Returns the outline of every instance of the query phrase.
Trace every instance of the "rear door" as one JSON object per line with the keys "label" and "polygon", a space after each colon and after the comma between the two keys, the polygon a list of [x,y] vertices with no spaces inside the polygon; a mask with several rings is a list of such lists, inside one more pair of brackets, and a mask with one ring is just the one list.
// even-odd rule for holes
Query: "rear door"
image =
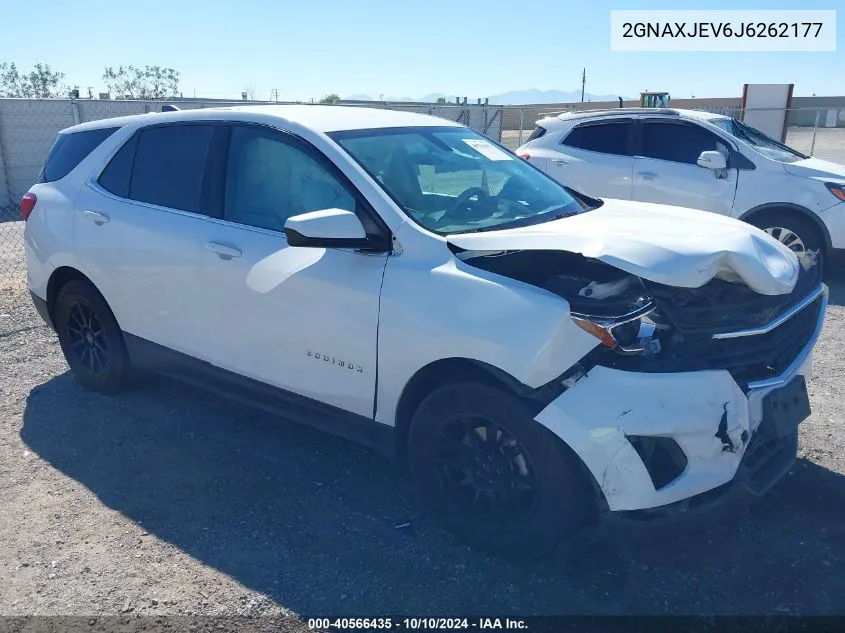
{"label": "rear door", "polygon": [[131,334],[182,352],[194,354],[203,348],[200,310],[197,301],[204,243],[207,239],[208,219],[204,178],[206,160],[215,126],[211,124],[182,123],[141,128],[117,151],[98,178],[84,187],[75,204],[73,235],[74,246],[88,274],[104,295],[122,329]]}
{"label": "rear door", "polygon": [[561,140],[557,153],[548,159],[547,172],[558,181],[578,191],[594,196],[622,199],[631,199],[632,194],[633,156],[633,120],[629,118],[615,118],[606,120],[585,122],[576,126]]}
{"label": "rear door", "polygon": [[[695,123],[689,121],[646,118],[642,120],[639,147],[634,162],[633,200],[681,206],[730,215],[736,190],[738,170],[731,163],[731,151],[726,142],[715,134]],[[728,162],[728,169],[716,171],[698,166],[697,159],[703,151],[720,151]]]}

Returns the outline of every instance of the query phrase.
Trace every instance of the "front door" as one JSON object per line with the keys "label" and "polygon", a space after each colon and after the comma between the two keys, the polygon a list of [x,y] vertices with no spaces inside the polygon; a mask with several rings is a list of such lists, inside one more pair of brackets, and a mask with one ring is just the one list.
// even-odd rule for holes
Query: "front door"
{"label": "front door", "polygon": [[261,126],[233,125],[225,165],[222,219],[216,221],[203,253],[203,288],[207,313],[206,330],[213,365],[367,417],[372,417],[376,379],[379,296],[387,253],[363,253],[352,249],[290,247],[282,229],[289,216],[320,209],[339,208],[365,214],[364,202],[326,158],[298,138]]}
{"label": "front door", "polygon": [[[634,161],[633,200],[693,208],[727,215],[731,215],[737,183],[738,170],[730,164],[730,148],[715,134],[692,122],[647,119],[642,122],[641,145]],[[721,151],[728,161],[728,169],[716,171],[698,166],[697,159],[703,151]]]}

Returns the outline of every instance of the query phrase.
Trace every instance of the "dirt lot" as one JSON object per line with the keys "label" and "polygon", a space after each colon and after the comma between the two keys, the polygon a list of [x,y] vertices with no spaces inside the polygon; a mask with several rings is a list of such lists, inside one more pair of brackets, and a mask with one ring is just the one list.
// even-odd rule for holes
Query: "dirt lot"
{"label": "dirt lot", "polygon": [[20,263],[1,260],[0,277],[0,614],[109,614],[282,615],[296,628],[296,615],[357,614],[663,614],[845,614],[845,418],[845,268],[829,276],[832,304],[816,357],[816,376],[810,384],[813,416],[802,424],[800,458],[792,473],[747,516],[707,532],[641,542],[597,542],[540,562],[515,563],[489,558],[455,543],[428,515],[409,484],[376,455],[344,442],[161,379],[150,379],[127,395],[111,398],[81,391],[68,373],[53,333],[41,324],[26,295]]}

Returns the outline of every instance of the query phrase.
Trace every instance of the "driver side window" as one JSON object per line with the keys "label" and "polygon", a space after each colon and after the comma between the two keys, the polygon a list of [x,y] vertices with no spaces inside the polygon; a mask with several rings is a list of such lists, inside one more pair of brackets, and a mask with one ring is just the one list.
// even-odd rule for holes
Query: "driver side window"
{"label": "driver side window", "polygon": [[306,151],[276,132],[258,127],[237,126],[232,128],[227,162],[223,217],[228,220],[250,226],[280,231],[289,217],[311,211],[333,208],[355,211],[355,198],[334,176]]}
{"label": "driver side window", "polygon": [[699,155],[704,151],[720,151],[727,158],[731,155],[728,147],[714,134],[698,125],[684,122],[652,121],[645,121],[642,130],[642,153],[644,157],[691,165],[696,165]]}

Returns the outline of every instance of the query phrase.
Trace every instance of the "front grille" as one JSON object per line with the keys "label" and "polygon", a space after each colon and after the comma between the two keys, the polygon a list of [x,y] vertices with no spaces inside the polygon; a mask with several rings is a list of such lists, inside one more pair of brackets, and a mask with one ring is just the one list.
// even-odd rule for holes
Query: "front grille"
{"label": "front grille", "polygon": [[785,371],[810,341],[816,329],[825,298],[821,296],[782,324],[767,333],[726,339],[713,339],[711,334],[687,335],[674,342],[669,350],[674,360],[692,370],[715,369],[727,369],[742,387],[751,382],[779,376]]}
{"label": "front grille", "polygon": [[644,282],[650,296],[655,299],[660,309],[655,317],[672,325],[676,331],[684,335],[706,334],[747,329],[768,323],[810,294],[821,282],[821,265],[815,265],[807,269],[800,267],[798,280],[792,291],[785,295],[761,295],[743,284],[714,279],[700,288],[688,289],[674,288],[648,282]]}
{"label": "front grille", "polygon": [[[728,370],[743,390],[747,389],[750,383],[778,377],[784,373],[813,339],[826,302],[826,294],[821,292],[821,265],[814,265],[807,269],[801,267],[795,288],[788,295],[762,296],[744,285],[714,279],[698,289],[675,288],[643,280],[643,284],[657,308],[647,316],[657,324],[656,334],[660,343],[660,352],[648,355],[622,355],[598,346],[585,361],[588,366],[592,363],[628,371],[665,373],[723,369]],[[792,315],[767,333],[736,335],[731,338],[713,338],[718,335],[739,334],[746,330],[762,330],[788,314]],[[813,296],[817,298],[797,309]]]}

